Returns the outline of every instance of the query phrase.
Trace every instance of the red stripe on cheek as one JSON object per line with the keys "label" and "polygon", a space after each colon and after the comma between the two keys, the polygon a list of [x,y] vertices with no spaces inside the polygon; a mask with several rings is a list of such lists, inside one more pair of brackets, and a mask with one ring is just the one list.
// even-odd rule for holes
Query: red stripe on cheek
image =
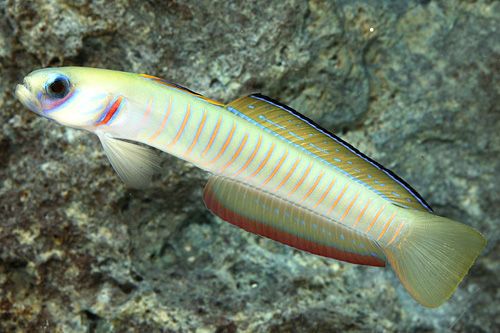
{"label": "red stripe on cheek", "polygon": [[95,125],[96,126],[107,124],[109,121],[113,116],[118,109],[123,100],[123,98],[124,97],[120,96],[118,98],[112,105],[106,114],[103,120]]}

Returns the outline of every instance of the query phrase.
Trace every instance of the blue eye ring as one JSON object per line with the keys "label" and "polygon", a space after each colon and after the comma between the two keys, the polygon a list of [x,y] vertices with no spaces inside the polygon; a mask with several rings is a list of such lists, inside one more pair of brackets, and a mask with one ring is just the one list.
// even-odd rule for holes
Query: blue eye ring
{"label": "blue eye ring", "polygon": [[47,95],[52,98],[57,99],[62,99],[66,97],[69,93],[71,89],[71,84],[69,78],[65,76],[61,75],[57,75],[48,79],[45,85],[45,90]]}

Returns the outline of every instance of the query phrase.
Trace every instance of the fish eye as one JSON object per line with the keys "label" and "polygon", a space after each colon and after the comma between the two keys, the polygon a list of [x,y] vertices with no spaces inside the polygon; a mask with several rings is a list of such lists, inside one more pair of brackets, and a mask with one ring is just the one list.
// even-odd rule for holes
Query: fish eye
{"label": "fish eye", "polygon": [[53,78],[49,78],[49,79],[46,84],[46,88],[45,89],[48,96],[52,98],[61,99],[67,96],[70,90],[70,82],[68,78],[64,76],[57,76]]}

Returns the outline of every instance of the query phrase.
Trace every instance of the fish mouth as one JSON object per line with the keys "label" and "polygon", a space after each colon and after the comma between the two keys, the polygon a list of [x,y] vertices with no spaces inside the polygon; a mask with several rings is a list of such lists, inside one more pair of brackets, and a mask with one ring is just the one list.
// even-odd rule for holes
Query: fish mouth
{"label": "fish mouth", "polygon": [[34,95],[28,78],[23,79],[23,84],[19,84],[16,86],[15,93],[16,96],[22,104],[30,110],[40,115],[41,109],[41,105],[38,99]]}

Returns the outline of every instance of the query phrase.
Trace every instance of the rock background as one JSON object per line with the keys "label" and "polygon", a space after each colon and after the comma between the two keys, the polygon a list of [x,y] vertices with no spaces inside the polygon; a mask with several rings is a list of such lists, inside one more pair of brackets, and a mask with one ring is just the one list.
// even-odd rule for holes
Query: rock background
{"label": "rock background", "polygon": [[[47,1],[0,0],[0,238],[0,331],[232,332],[435,331],[489,332],[500,327],[499,281],[500,257],[498,222],[500,217],[500,97],[500,3],[493,1],[401,1],[397,0],[359,1],[195,1]],[[114,174],[95,136],[61,127],[24,109],[12,92],[27,73],[41,66],[79,65],[146,73],[169,79],[213,99],[227,102],[250,92],[261,92],[291,106],[320,123],[388,167],[414,186],[439,214],[465,222],[481,231],[489,243],[453,296],[440,309],[424,309],[407,294],[392,270],[358,266],[310,255],[248,233],[214,218],[204,207],[200,196],[208,175],[163,153],[163,172],[146,191],[130,190]]]}

